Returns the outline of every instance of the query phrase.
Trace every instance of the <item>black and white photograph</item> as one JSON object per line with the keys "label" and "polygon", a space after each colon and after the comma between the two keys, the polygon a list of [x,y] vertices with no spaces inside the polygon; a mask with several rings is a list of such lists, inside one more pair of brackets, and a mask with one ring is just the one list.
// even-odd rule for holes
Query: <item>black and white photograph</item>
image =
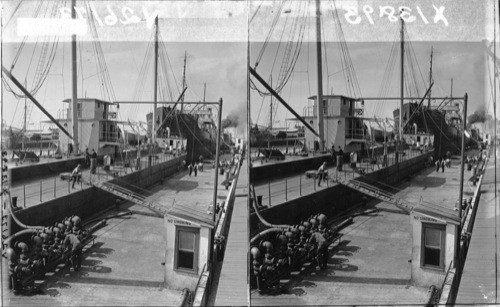
{"label": "black and white photograph", "polygon": [[250,306],[289,305],[389,305],[498,304],[497,250],[496,239],[497,216],[495,143],[498,129],[495,117],[497,78],[498,3],[494,1],[342,1],[317,0],[313,1],[251,1],[249,11],[250,133],[249,141],[250,185]]}
{"label": "black and white photograph", "polygon": [[[231,214],[239,214],[233,207],[236,202],[246,231],[247,197],[234,199],[240,184],[247,185],[246,177],[238,183],[244,160],[247,125],[247,3],[214,1],[6,1],[2,3],[2,152],[3,159],[2,216],[2,306],[185,306],[218,305],[216,286],[229,288],[216,278],[227,275],[222,261]],[[247,243],[241,244],[242,269],[246,269]],[[246,279],[241,277],[241,292],[247,291]]]}
{"label": "black and white photograph", "polygon": [[500,0],[13,0],[1,2],[0,62],[2,203],[1,208],[1,306],[462,306],[499,304],[499,249],[497,230],[500,226],[498,170],[500,130],[498,122]]}

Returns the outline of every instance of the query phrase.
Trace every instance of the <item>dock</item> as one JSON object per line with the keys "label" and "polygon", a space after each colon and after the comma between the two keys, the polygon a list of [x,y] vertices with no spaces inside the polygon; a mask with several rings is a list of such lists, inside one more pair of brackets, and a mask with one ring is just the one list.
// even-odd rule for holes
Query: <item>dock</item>
{"label": "dock", "polygon": [[[132,212],[132,215],[108,219],[106,225],[93,234],[96,235],[95,244],[84,249],[82,267],[81,271],[71,273],[69,268],[61,265],[55,271],[48,274],[44,280],[37,281],[38,291],[31,295],[16,295],[11,291],[4,289],[2,300],[3,306],[80,306],[84,305],[101,306],[117,305],[140,306],[180,305],[182,301],[182,289],[165,288],[165,261],[166,239],[164,220],[146,208],[127,201],[117,209],[111,209],[94,217],[99,219],[125,212]],[[207,163],[203,172],[189,176],[187,171],[183,171],[149,188],[148,201],[152,201],[167,208],[174,205],[189,206],[197,210],[208,210],[213,198],[214,167]],[[218,199],[226,199],[227,190],[223,188],[218,188]],[[219,182],[224,180],[220,175]]]}
{"label": "dock", "polygon": [[[468,252],[464,266],[455,304],[479,304],[483,305],[492,304],[498,304],[498,296],[500,288],[500,276],[498,273],[499,267],[497,263],[498,259],[498,253],[500,240],[497,234],[500,224],[500,211],[497,207],[499,202],[495,197],[494,159],[492,155],[487,165],[481,188],[481,197],[478,205]],[[497,172],[497,181],[500,177],[500,172]]]}
{"label": "dock", "polygon": [[246,159],[241,167],[240,173],[236,190],[233,210],[226,249],[219,280],[219,283],[215,300],[215,306],[248,306],[250,302],[248,280],[248,252],[249,242],[248,219],[248,209],[247,205],[248,195],[248,177],[247,162]]}
{"label": "dock", "polygon": [[[293,271],[290,278],[280,280],[281,288],[277,293],[259,293],[257,289],[251,289],[251,306],[274,305],[362,305],[411,304],[426,305],[429,299],[428,287],[421,287],[414,284],[411,277],[412,241],[412,229],[410,217],[392,204],[374,200],[350,214],[361,213],[359,216],[354,217],[354,223],[341,230],[342,238],[341,242],[332,244],[329,248],[329,257],[326,270],[319,270],[309,263],[305,263],[299,271]],[[400,199],[405,199],[417,202],[422,198],[427,202],[444,205],[453,209],[458,198],[460,169],[460,161],[458,157],[454,157],[450,168],[445,168],[444,172],[436,172],[435,167],[430,167],[401,181],[394,196]],[[469,181],[464,188],[464,194],[474,194],[475,187]],[[374,208],[379,209],[377,213],[364,214],[360,212]]]}

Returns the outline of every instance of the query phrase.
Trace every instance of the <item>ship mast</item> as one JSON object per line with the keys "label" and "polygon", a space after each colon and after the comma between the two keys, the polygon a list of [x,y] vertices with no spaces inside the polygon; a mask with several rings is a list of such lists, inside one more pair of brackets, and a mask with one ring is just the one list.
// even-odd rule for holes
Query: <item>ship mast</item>
{"label": "ship mast", "polygon": [[151,136],[152,144],[155,144],[156,138],[156,120],[157,98],[157,91],[158,61],[158,16],[156,16],[155,21],[155,43],[154,50],[155,54],[154,61],[155,59],[154,66],[154,101],[153,108],[152,129],[152,134]]}
{"label": "ship mast", "polygon": [[404,94],[404,21],[401,15],[400,17],[401,21],[400,42],[400,46],[401,58],[400,62],[401,66],[400,87],[400,96],[399,121],[399,143],[400,145],[402,141],[403,129],[402,121],[403,123],[403,118],[402,114],[403,114],[402,108],[403,110]]}
{"label": "ship mast", "polygon": [[[27,130],[26,125],[27,100],[27,98],[25,95],[24,106],[24,121],[23,126],[22,143],[22,150],[24,153],[25,149],[25,144],[26,134]],[[27,81],[25,78],[25,88],[27,88]]]}
{"label": "ship mast", "polygon": [[[186,88],[186,64],[187,52],[185,51],[184,63],[183,70],[182,89]],[[184,102],[184,94],[183,94],[180,101],[183,102]],[[181,104],[181,114],[183,111],[183,104]]]}
{"label": "ship mast", "polygon": [[[77,119],[78,114],[77,89],[77,53],[76,38],[76,34],[73,34],[71,43],[72,65],[72,127],[73,145],[73,149],[75,154],[79,153],[78,127],[78,117]],[[71,15],[72,19],[76,19],[76,13],[75,9],[76,5],[76,0],[72,0],[71,5],[72,6],[71,11]]]}
{"label": "ship mast", "polygon": [[[433,58],[433,46],[431,46],[430,64],[429,79],[429,84],[432,84],[433,81],[432,78]],[[431,103],[431,89],[429,89],[428,100],[428,109],[430,109]]]}
{"label": "ship mast", "polygon": [[319,151],[322,152],[324,151],[324,139],[323,116],[324,108],[323,104],[322,85],[322,62],[321,55],[322,57],[321,40],[321,25],[320,14],[321,16],[320,7],[320,0],[316,0],[316,30],[317,40],[316,44],[317,58],[317,107],[318,125]]}

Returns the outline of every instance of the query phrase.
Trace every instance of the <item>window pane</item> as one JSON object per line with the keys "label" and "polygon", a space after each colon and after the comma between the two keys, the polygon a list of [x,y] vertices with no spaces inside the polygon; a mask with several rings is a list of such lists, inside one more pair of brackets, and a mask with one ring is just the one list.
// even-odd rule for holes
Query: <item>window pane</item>
{"label": "window pane", "polygon": [[186,252],[178,250],[178,268],[181,268],[194,269],[194,253],[192,252]]}
{"label": "window pane", "polygon": [[439,249],[425,248],[424,253],[424,257],[425,257],[424,261],[424,265],[427,265],[440,266],[440,251]]}
{"label": "window pane", "polygon": [[441,246],[441,230],[432,228],[425,228],[425,247],[431,247],[440,248]]}
{"label": "window pane", "polygon": [[181,231],[179,231],[179,238],[178,236],[179,244],[179,249],[183,250],[194,251],[195,238],[195,234],[191,232]]}

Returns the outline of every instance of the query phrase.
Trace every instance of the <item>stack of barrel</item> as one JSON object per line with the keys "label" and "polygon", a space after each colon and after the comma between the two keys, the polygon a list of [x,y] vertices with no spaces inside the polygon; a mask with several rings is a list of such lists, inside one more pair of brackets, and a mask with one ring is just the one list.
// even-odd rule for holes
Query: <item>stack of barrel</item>
{"label": "stack of barrel", "polygon": [[62,262],[67,261],[71,250],[64,246],[64,240],[68,234],[75,234],[82,243],[90,236],[88,231],[83,228],[80,217],[76,216],[66,217],[62,222],[57,223],[53,226],[44,228],[23,241],[19,240],[15,242],[9,247],[5,249],[4,256],[7,258],[9,271],[9,286],[11,290],[18,291],[27,290],[33,287],[36,278],[43,278],[46,271]]}
{"label": "stack of barrel", "polygon": [[251,287],[256,288],[262,293],[266,293],[273,290],[279,290],[280,279],[289,277],[291,271],[299,270],[304,263],[314,261],[316,257],[317,248],[315,243],[310,240],[312,234],[318,232],[328,241],[334,237],[335,231],[328,226],[328,221],[326,215],[322,214],[317,214],[302,221],[298,224],[290,227],[280,232],[271,232],[260,239],[250,247],[251,257]]}

